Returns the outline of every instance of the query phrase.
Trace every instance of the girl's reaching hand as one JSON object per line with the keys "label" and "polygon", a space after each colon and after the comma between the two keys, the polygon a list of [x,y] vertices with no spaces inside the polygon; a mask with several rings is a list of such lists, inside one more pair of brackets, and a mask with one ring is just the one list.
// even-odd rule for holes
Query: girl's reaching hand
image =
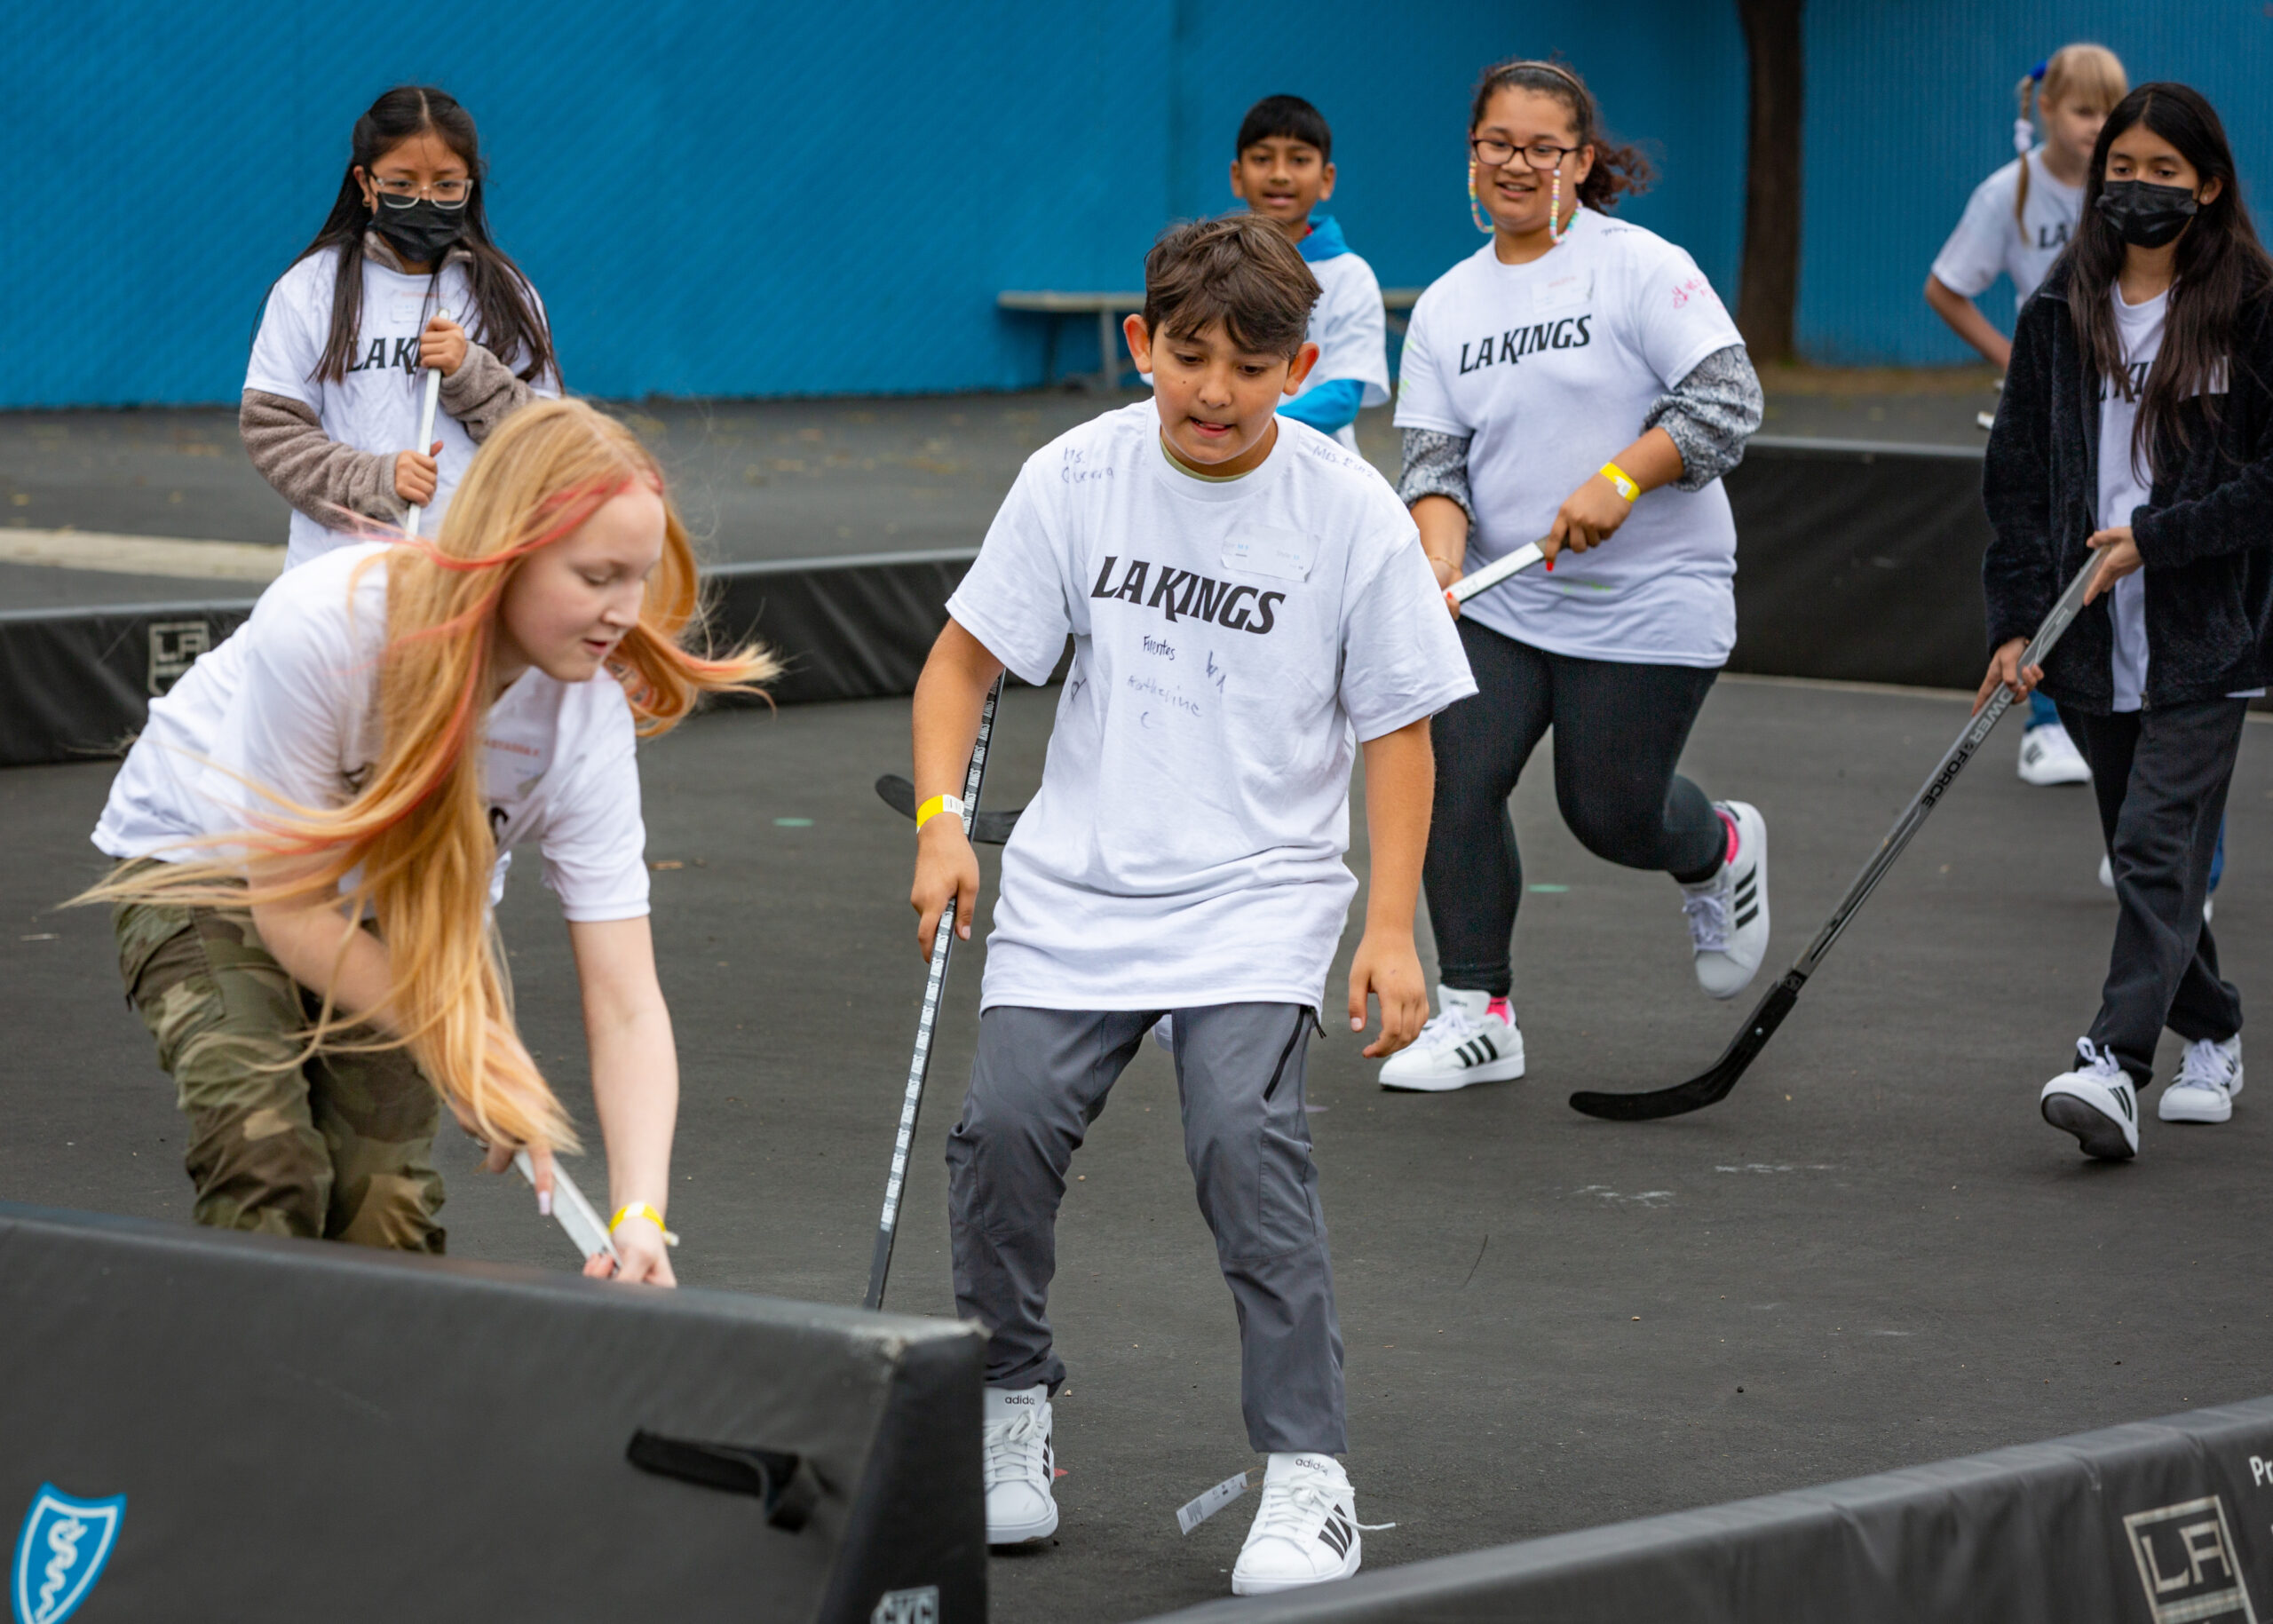
{"label": "girl's reaching hand", "polygon": [[2084,598],[2087,605],[2111,590],[2118,581],[2142,569],[2143,563],[2130,527],[2123,526],[2099,531],[2088,538],[2087,546],[2101,552],[2100,564]]}
{"label": "girl's reaching hand", "polygon": [[468,352],[468,340],[463,329],[447,317],[438,313],[430,319],[422,331],[419,342],[419,363],[422,368],[440,370],[445,377],[453,376],[463,362]]}
{"label": "girl's reaching hand", "polygon": [[654,1224],[643,1216],[631,1216],[621,1224],[611,1237],[621,1263],[612,1264],[605,1252],[589,1258],[583,1271],[588,1277],[673,1287],[677,1283],[663,1236]]}

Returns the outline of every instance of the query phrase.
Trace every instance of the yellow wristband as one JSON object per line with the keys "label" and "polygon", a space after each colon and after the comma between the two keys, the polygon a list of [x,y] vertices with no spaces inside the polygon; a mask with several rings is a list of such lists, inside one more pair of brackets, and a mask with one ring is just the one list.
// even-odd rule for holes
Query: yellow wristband
{"label": "yellow wristband", "polygon": [[960,820],[965,811],[965,804],[957,796],[946,795],[933,796],[919,806],[915,817],[916,827],[920,830],[929,820],[943,812],[951,812]]}
{"label": "yellow wristband", "polygon": [[620,1226],[629,1220],[637,1217],[644,1217],[655,1225],[667,1246],[676,1248],[679,1243],[679,1238],[666,1226],[661,1216],[651,1204],[643,1200],[628,1204],[617,1212],[607,1227],[611,1237]]}
{"label": "yellow wristband", "polygon": [[1637,483],[1613,462],[1604,463],[1599,472],[1612,482],[1622,498],[1631,503],[1636,500],[1641,492]]}

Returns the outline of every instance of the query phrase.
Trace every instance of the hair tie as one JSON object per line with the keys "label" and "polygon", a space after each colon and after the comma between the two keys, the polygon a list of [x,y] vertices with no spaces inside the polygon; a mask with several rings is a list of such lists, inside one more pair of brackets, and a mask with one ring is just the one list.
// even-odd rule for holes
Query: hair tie
{"label": "hair tie", "polygon": [[2016,118],[2013,131],[2014,145],[2016,154],[2024,157],[2034,147],[2034,127],[2031,120],[2025,117]]}

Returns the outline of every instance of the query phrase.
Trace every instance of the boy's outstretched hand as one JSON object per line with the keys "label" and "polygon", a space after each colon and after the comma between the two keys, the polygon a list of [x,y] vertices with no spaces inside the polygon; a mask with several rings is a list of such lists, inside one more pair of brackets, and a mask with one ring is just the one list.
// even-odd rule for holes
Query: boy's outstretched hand
{"label": "boy's outstretched hand", "polygon": [[1349,1010],[1352,1032],[1362,1032],[1366,1024],[1368,994],[1379,1000],[1382,1027],[1377,1039],[1362,1051],[1366,1058],[1383,1058],[1409,1045],[1417,1036],[1428,1015],[1428,1002],[1422,970],[1408,929],[1401,940],[1392,932],[1383,935],[1369,929],[1361,939],[1352,963],[1349,990]]}

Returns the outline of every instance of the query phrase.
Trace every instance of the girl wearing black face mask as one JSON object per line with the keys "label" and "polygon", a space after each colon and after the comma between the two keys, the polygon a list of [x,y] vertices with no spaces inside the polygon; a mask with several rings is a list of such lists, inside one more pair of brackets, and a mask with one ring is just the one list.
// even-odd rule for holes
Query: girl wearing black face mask
{"label": "girl wearing black face mask", "polygon": [[[349,167],[324,227],[269,292],[242,393],[240,430],[254,464],[293,507],[287,566],[358,538],[359,521],[400,526],[416,504],[424,533],[437,534],[449,495],[478,444],[507,416],[535,396],[559,393],[557,365],[541,302],[523,273],[490,240],[483,202],[483,171],[474,121],[453,98],[433,87],[401,86],[384,93],[355,124]],[[424,372],[442,374],[434,440],[416,444]]]}
{"label": "girl wearing black face mask", "polygon": [[[1995,534],[1983,569],[1993,655],[1980,700],[2002,684],[2023,694],[2041,685],[2087,757],[2121,912],[2099,1012],[2078,1046],[2079,1062],[2042,1087],[2040,1113],[2095,1158],[2126,1160],[2139,1150],[2138,1103],[2166,1026],[2186,1044],[2157,1110],[2165,1122],[2227,1121],[2242,1083],[2239,994],[2222,976],[2204,903],[2247,699],[2264,692],[2273,586],[2273,268],[2249,221],[2222,123],[2206,99],[2185,85],[2142,84],[2116,107],[2097,140],[2076,237],[2021,317],[1986,463],[1984,496]],[[2040,668],[2018,665],[2025,640],[2065,582],[2096,553],[2089,604]]]}

